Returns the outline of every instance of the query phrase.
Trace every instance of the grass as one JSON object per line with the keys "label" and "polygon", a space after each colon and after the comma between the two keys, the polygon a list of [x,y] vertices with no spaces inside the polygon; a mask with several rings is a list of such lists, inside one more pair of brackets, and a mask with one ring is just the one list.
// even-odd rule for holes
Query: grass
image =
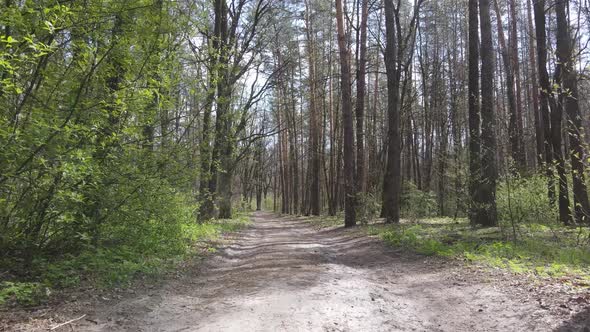
{"label": "grass", "polygon": [[9,302],[15,302],[25,306],[35,306],[45,301],[51,293],[48,287],[44,287],[42,284],[35,282],[10,282],[7,281],[0,283],[0,305]]}
{"label": "grass", "polygon": [[180,238],[167,238],[151,239],[160,241],[154,250],[148,250],[144,247],[137,247],[118,245],[97,249],[84,251],[77,255],[66,255],[57,260],[50,260],[43,258],[36,259],[30,268],[30,278],[10,278],[10,280],[0,281],[0,306],[36,306],[47,301],[53,290],[70,289],[82,286],[103,289],[129,286],[132,281],[141,276],[146,277],[155,277],[160,276],[176,267],[182,262],[206,252],[215,252],[213,242],[218,241],[223,234],[236,231],[249,225],[250,219],[246,213],[240,213],[235,219],[225,220],[215,220],[204,223],[183,223]]}
{"label": "grass", "polygon": [[370,228],[369,233],[378,236],[390,245],[407,248],[422,254],[461,258],[474,262],[484,263],[491,266],[507,269],[515,273],[528,273],[548,277],[555,277],[574,276],[590,282],[590,250],[587,243],[581,243],[580,239],[589,237],[589,229],[562,228],[558,230],[542,225],[535,224],[518,227],[518,236],[516,240],[510,237],[505,227],[472,229],[465,220],[455,221],[443,218],[421,220],[419,223],[394,225]]}
{"label": "grass", "polygon": [[315,228],[319,229],[339,226],[343,225],[343,215],[337,215],[335,216],[312,216],[300,217],[304,220],[309,223]]}
{"label": "grass", "polygon": [[[528,224],[512,228],[512,225],[503,224],[499,227],[491,228],[472,228],[466,219],[436,218],[426,218],[414,221],[403,220],[399,225],[387,225],[380,223],[372,223],[361,228],[369,235],[380,237],[383,241],[392,246],[408,249],[427,256],[440,256],[459,259],[504,269],[521,274],[525,273],[545,277],[559,278],[568,276],[583,280],[582,284],[590,285],[590,243],[587,242],[590,237],[590,230],[586,228],[568,228],[557,225]],[[317,228],[333,227],[343,225],[342,216],[336,217],[310,217],[306,220]],[[516,240],[512,237],[516,234]]]}

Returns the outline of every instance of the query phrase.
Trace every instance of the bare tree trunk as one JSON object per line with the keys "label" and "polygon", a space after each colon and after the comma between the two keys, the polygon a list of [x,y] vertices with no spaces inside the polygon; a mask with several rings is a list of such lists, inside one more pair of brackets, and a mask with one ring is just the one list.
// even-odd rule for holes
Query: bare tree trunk
{"label": "bare tree trunk", "polygon": [[520,79],[520,67],[518,53],[518,44],[516,6],[516,0],[509,0],[510,20],[511,24],[510,29],[510,48],[511,50],[510,55],[512,63],[511,70],[512,68],[512,75],[514,78],[515,107],[516,127],[516,140],[518,144],[516,148],[518,152],[518,154],[515,159],[516,165],[519,170],[526,170],[526,155],[524,147],[524,142],[523,138],[524,132],[523,126],[521,82]]}
{"label": "bare tree trunk", "polygon": [[553,151],[550,113],[551,87],[547,67],[547,46],[545,8],[545,0],[538,0],[533,3],[535,22],[535,32],[537,44],[536,46],[537,54],[537,62],[539,79],[540,95],[540,103],[539,107],[541,120],[543,127],[544,151],[546,166],[546,172],[548,180],[548,196],[552,206],[555,202],[556,198],[554,176],[552,169],[554,158]]}
{"label": "bare tree trunk", "polygon": [[490,0],[479,0],[480,9],[481,37],[481,110],[482,121],[481,144],[481,154],[482,176],[480,184],[481,200],[483,210],[478,223],[484,226],[493,226],[497,225],[496,191],[496,184],[498,173],[496,162],[496,143],[494,101],[494,86],[493,82],[494,68],[494,53],[492,39],[490,4]]}
{"label": "bare tree trunk", "polygon": [[[367,139],[371,141],[368,145],[369,154],[368,163],[368,173],[370,190],[376,190],[378,185],[381,172],[378,150],[377,127],[377,119],[379,104],[379,71],[381,62],[379,56],[379,52],[376,52],[375,67],[375,75],[372,107],[371,114],[371,133]],[[377,44],[380,44],[381,40],[381,34],[378,34],[377,39]],[[380,11],[379,16],[379,24],[380,26],[382,14]]]}
{"label": "bare tree trunk", "polygon": [[200,153],[201,163],[201,172],[200,195],[201,205],[199,211],[199,220],[204,221],[208,220],[214,217],[214,192],[211,192],[209,184],[216,174],[212,174],[212,167],[211,163],[212,153],[211,149],[213,134],[212,136],[211,119],[212,108],[216,93],[217,67],[218,60],[217,57],[217,51],[219,48],[220,30],[219,22],[220,18],[216,14],[216,20],[214,36],[211,42],[211,47],[208,80],[208,90],[203,113],[202,138]]}
{"label": "bare tree trunk", "polygon": [[537,66],[535,52],[536,48],[535,43],[533,21],[531,5],[531,1],[526,1],[527,5],[527,20],[528,30],[529,48],[528,52],[529,56],[530,74],[530,79],[532,86],[532,93],[531,95],[534,118],[536,145],[536,157],[538,166],[542,165],[545,160],[544,133],[543,128],[543,123],[540,112],[539,99],[539,85],[537,75]]}
{"label": "bare tree trunk", "polygon": [[388,223],[398,223],[400,218],[401,180],[401,162],[399,94],[400,74],[398,63],[401,59],[398,59],[397,41],[395,28],[396,24],[395,19],[395,8],[392,0],[384,0],[384,4],[386,28],[386,38],[385,59],[387,80],[388,100],[388,119],[389,129],[387,143],[387,161],[383,186],[383,192],[382,215]]}
{"label": "bare tree trunk", "polygon": [[[279,133],[278,136],[278,146],[276,147],[277,151],[279,172],[279,185],[281,192],[281,213],[286,214],[288,213],[287,189],[286,182],[286,167],[284,161],[284,153],[283,149],[284,143],[284,128],[282,120],[280,102],[278,102],[279,106],[276,111],[277,123]],[[277,93],[279,101],[280,100],[280,86]]]}
{"label": "bare tree trunk", "polygon": [[510,115],[509,122],[509,130],[510,150],[513,161],[515,162],[516,170],[519,171],[523,170],[524,162],[522,159],[522,151],[521,147],[523,143],[522,138],[519,132],[519,117],[515,87],[515,73],[513,57],[513,49],[509,49],[506,43],[502,20],[502,14],[498,5],[498,0],[494,0],[498,29],[499,40],[502,58],[506,75],[506,90]]}
{"label": "bare tree trunk", "polygon": [[[461,49],[458,45],[459,38],[461,35],[459,22],[461,22],[456,9],[453,15],[453,21],[456,25],[453,29],[453,35],[452,37],[453,43],[448,53],[450,54],[449,61],[450,114],[452,140],[453,144],[454,179],[455,209],[453,217],[457,219],[459,212],[464,210],[463,201],[463,187],[460,162],[461,158],[462,142],[462,130],[460,122],[460,107],[459,101],[462,95],[464,82],[460,73],[459,64],[459,53]],[[459,3],[454,2],[455,10]]]}
{"label": "bare tree trunk", "polygon": [[276,171],[273,176],[273,211],[276,212],[278,211],[278,205],[277,207],[278,198],[277,191],[278,193],[277,182],[277,176]]}
{"label": "bare tree trunk", "polygon": [[298,165],[299,155],[297,149],[297,133],[296,104],[294,83],[295,77],[293,68],[290,79],[291,85],[290,84],[291,96],[291,105],[287,110],[289,129],[289,140],[290,158],[292,178],[292,192],[293,204],[292,206],[293,214],[298,215],[300,212],[300,203],[299,196],[300,186],[298,185],[299,181],[299,169]]}
{"label": "bare tree trunk", "polygon": [[356,201],[355,176],[354,153],[354,137],[353,122],[350,60],[350,53],[346,42],[346,38],[344,26],[344,16],[342,0],[336,0],[336,9],[339,51],[340,55],[341,80],[342,102],[342,118],[344,133],[344,167],[345,189],[345,227],[353,227],[356,223],[355,209]]}
{"label": "bare tree trunk", "polygon": [[218,218],[223,219],[228,219],[232,217],[232,187],[234,168],[234,161],[233,157],[234,145],[234,138],[229,134],[231,130],[231,117],[230,110],[231,90],[226,81],[218,90],[220,91],[218,100],[217,115],[217,119],[220,123],[220,129],[216,134],[216,145],[219,144],[220,153],[219,162],[221,168],[217,173],[217,187],[218,191],[217,200],[217,205],[219,210],[218,214]]}
{"label": "bare tree trunk", "polygon": [[557,22],[557,57],[558,63],[556,73],[558,78],[557,83],[561,83],[560,90],[560,106],[564,107],[567,115],[569,145],[572,170],[574,203],[575,211],[575,221],[579,223],[590,223],[590,207],[585,179],[585,169],[583,161],[585,154],[582,140],[583,134],[582,120],[579,105],[577,79],[574,69],[574,60],[572,41],[567,13],[568,0],[557,0],[555,7]]}
{"label": "bare tree trunk", "polygon": [[[545,32],[545,15],[544,0],[539,0],[534,3],[535,17],[537,25],[537,38],[539,57],[539,68],[540,82],[543,99],[547,104],[545,109],[551,125],[546,127],[548,131],[548,142],[551,146],[552,154],[548,164],[556,167],[559,192],[558,197],[559,219],[564,224],[571,224],[571,215],[569,199],[569,193],[564,159],[562,149],[562,128],[563,112],[561,102],[553,97],[553,88],[550,84],[546,66],[547,60],[547,51],[546,46],[547,40]],[[559,64],[556,69],[555,78],[558,84],[561,77],[557,71],[560,70]],[[550,177],[549,190],[550,200],[553,189]],[[551,111],[549,116],[549,107]]]}
{"label": "bare tree trunk", "polygon": [[357,97],[355,115],[356,113],[357,160],[356,164],[357,170],[357,183],[356,187],[359,192],[366,192],[366,186],[365,154],[364,137],[364,119],[366,84],[367,30],[368,8],[368,0],[362,0],[362,4],[360,30],[360,52],[357,68]]}
{"label": "bare tree trunk", "polygon": [[310,189],[309,203],[312,215],[320,215],[320,208],[321,204],[320,200],[321,180],[321,166],[320,137],[319,133],[320,129],[318,110],[316,101],[317,97],[316,56],[315,58],[314,32],[313,27],[311,1],[306,1],[306,27],[308,51],[309,69],[309,75],[310,95],[309,99],[310,117],[309,121],[310,125],[310,161],[308,171],[310,179],[309,185]]}
{"label": "bare tree trunk", "polygon": [[446,176],[448,151],[448,134],[446,118],[447,118],[447,114],[443,114],[446,116],[441,116],[439,120],[439,138],[440,142],[438,158],[439,158],[438,165],[438,200],[439,216],[445,216],[446,214],[445,206],[446,194]]}
{"label": "bare tree trunk", "polygon": [[[562,99],[561,96],[556,100],[551,97],[550,101],[552,110],[551,111],[551,134],[554,162],[558,176],[559,195],[558,196],[559,216],[562,223],[567,225],[571,223],[571,214],[569,196],[568,182],[566,172],[565,160],[562,148],[562,132],[563,110]],[[556,84],[560,84],[559,79],[559,69],[557,69],[555,74],[556,78]]]}
{"label": "bare tree trunk", "polygon": [[469,186],[470,204],[469,217],[471,224],[479,224],[479,217],[481,213],[481,199],[479,190],[481,175],[481,157],[480,134],[480,112],[479,97],[480,93],[479,80],[479,20],[478,15],[479,9],[478,0],[469,0],[468,14],[469,20],[469,59],[468,92],[469,114],[469,169],[470,173],[469,180]]}
{"label": "bare tree trunk", "polygon": [[264,171],[263,166],[263,148],[264,146],[261,140],[257,149],[257,156],[256,161],[257,159],[255,170],[255,183],[256,205],[256,211],[262,211],[263,183]]}
{"label": "bare tree trunk", "polygon": [[[334,109],[333,94],[332,56],[331,53],[328,57],[329,74],[328,85],[328,101],[329,99],[328,107],[330,122],[330,145],[329,168],[329,193],[328,212],[330,216],[335,216],[337,212],[338,198],[337,200],[338,182],[338,172],[336,164],[336,160],[338,156],[338,151],[336,143],[338,134],[337,125],[337,115]],[[332,39],[330,39],[330,49],[332,49]]]}

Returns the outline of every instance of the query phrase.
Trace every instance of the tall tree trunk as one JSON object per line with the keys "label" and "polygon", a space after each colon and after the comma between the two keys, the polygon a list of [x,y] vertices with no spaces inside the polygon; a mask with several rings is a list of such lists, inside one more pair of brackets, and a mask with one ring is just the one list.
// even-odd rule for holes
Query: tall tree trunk
{"label": "tall tree trunk", "polygon": [[539,89],[540,102],[539,107],[541,122],[543,126],[544,153],[546,165],[545,164],[548,183],[548,196],[552,206],[555,202],[556,195],[554,175],[552,169],[554,159],[552,141],[550,112],[551,86],[547,69],[547,47],[545,5],[545,0],[537,0],[533,2],[535,22],[535,34],[537,43],[536,47],[537,55],[537,70],[539,77]]}
{"label": "tall tree trunk", "polygon": [[[379,111],[379,72],[381,63],[379,53],[376,51],[375,60],[375,73],[373,97],[371,116],[371,133],[367,139],[371,142],[368,144],[369,156],[368,168],[369,184],[371,190],[376,190],[379,183],[379,181],[381,170],[378,150],[377,125],[377,118]],[[380,44],[381,40],[381,34],[378,34],[377,39],[377,44]],[[381,23],[382,14],[380,11],[378,23]]]}
{"label": "tall tree trunk", "polygon": [[365,106],[366,84],[367,42],[367,30],[368,8],[368,0],[362,0],[361,20],[359,30],[360,28],[360,36],[359,57],[357,67],[357,94],[355,115],[356,113],[357,160],[356,164],[357,170],[357,189],[360,193],[366,191],[365,149],[364,142],[364,114]]}
{"label": "tall tree trunk", "polygon": [[446,216],[445,204],[446,198],[446,188],[447,190],[446,181],[447,160],[448,156],[448,131],[447,127],[448,125],[446,121],[448,115],[444,113],[444,116],[440,116],[439,123],[439,141],[440,143],[438,157],[438,202],[439,216]]}
{"label": "tall tree trunk", "polygon": [[228,62],[227,47],[226,43],[228,30],[227,13],[227,4],[225,0],[215,0],[214,6],[215,14],[215,39],[217,43],[217,49],[215,49],[217,59],[216,64],[216,74],[215,78],[217,95],[216,111],[215,134],[213,149],[211,156],[207,192],[209,197],[204,203],[200,211],[202,218],[209,219],[215,216],[215,202],[217,195],[219,168],[222,167],[220,158],[225,149],[225,144],[223,143],[225,126],[224,122],[227,117],[224,110],[229,110],[229,105],[224,105],[229,101],[224,101],[222,97],[227,93],[228,89],[225,87]]}
{"label": "tall tree trunk", "polygon": [[400,219],[401,187],[401,150],[399,97],[400,79],[400,73],[398,65],[398,54],[395,26],[395,8],[392,0],[384,0],[384,4],[386,31],[385,64],[386,64],[388,107],[388,123],[387,148],[387,160],[383,188],[382,215],[385,219],[387,223],[398,223]]}
{"label": "tall tree trunk", "polygon": [[215,142],[212,163],[212,179],[210,180],[209,193],[217,193],[218,219],[231,218],[232,212],[231,206],[233,173],[234,171],[233,158],[234,142],[231,133],[231,128],[232,118],[230,106],[232,91],[229,75],[230,75],[230,57],[227,43],[228,37],[228,9],[226,0],[216,0],[215,5],[215,13],[220,19],[216,23],[220,25],[219,58],[218,66],[219,72],[217,79],[216,129],[215,136]]}
{"label": "tall tree trunk", "polygon": [[479,0],[479,13],[481,25],[480,31],[481,33],[481,116],[482,120],[481,143],[481,155],[482,175],[479,189],[481,193],[482,212],[477,222],[483,226],[493,226],[497,225],[496,191],[496,183],[498,174],[496,162],[496,143],[494,101],[494,86],[493,82],[494,68],[494,52],[492,38],[491,16],[490,9],[490,0]]}
{"label": "tall tree trunk", "polygon": [[220,154],[219,159],[220,168],[217,173],[217,183],[218,193],[217,198],[218,214],[218,218],[223,219],[228,219],[232,218],[232,198],[233,194],[232,189],[233,177],[235,162],[233,154],[234,152],[235,142],[231,132],[232,114],[230,114],[231,87],[227,81],[223,78],[222,85],[218,89],[219,93],[217,111],[217,119],[220,123],[219,130],[216,134],[216,145],[219,141]]}
{"label": "tall tree trunk", "polygon": [[321,181],[321,170],[319,124],[319,119],[317,103],[317,87],[315,47],[314,34],[312,16],[312,1],[306,1],[306,14],[305,18],[308,51],[309,72],[309,85],[310,89],[309,104],[309,123],[310,131],[309,135],[310,145],[310,157],[308,171],[310,181],[309,185],[310,193],[309,197],[310,211],[312,215],[320,215],[320,211],[321,203],[320,199]]}
{"label": "tall tree trunk", "polygon": [[516,133],[517,149],[518,153],[515,159],[516,167],[521,171],[526,170],[526,155],[524,147],[524,140],[523,136],[524,134],[523,123],[522,100],[519,57],[518,50],[517,19],[516,0],[509,0],[510,22],[511,23],[510,28],[510,55],[512,63],[511,69],[514,80],[515,103],[516,109],[515,115],[516,119]]}
{"label": "tall tree trunk", "polygon": [[256,202],[256,211],[262,211],[262,201],[264,186],[263,182],[264,180],[264,162],[263,158],[264,152],[264,141],[261,139],[257,145],[256,152],[256,160],[254,169],[255,175],[255,185],[254,190],[255,188]]}
{"label": "tall tree trunk", "polygon": [[[562,148],[562,132],[563,110],[562,99],[560,95],[556,101],[553,97],[550,97],[551,111],[551,138],[553,153],[553,163],[556,168],[558,177],[558,184],[559,192],[558,197],[559,217],[561,222],[566,225],[571,224],[571,215],[568,184],[565,160]],[[559,78],[558,68],[555,73],[556,79],[556,84],[560,84],[558,76]]]}
{"label": "tall tree trunk", "polygon": [[211,115],[216,93],[217,68],[217,50],[219,50],[219,23],[217,22],[220,18],[216,17],[215,32],[211,42],[211,49],[209,62],[208,89],[204,107],[203,116],[201,145],[200,150],[201,171],[200,192],[200,199],[201,203],[199,211],[199,221],[206,221],[214,217],[214,203],[213,192],[210,192],[209,184],[215,174],[211,174],[212,169],[211,164],[212,153],[211,148],[213,138],[211,124]]}
{"label": "tall tree trunk", "polygon": [[512,51],[513,53],[513,48],[508,48],[503,28],[502,15],[498,4],[498,0],[494,0],[494,5],[497,19],[500,50],[506,75],[506,92],[508,100],[509,111],[510,115],[509,120],[509,132],[510,150],[513,161],[515,162],[516,170],[520,171],[523,170],[523,164],[521,147],[523,143],[519,130],[519,114],[517,108],[517,100],[515,88],[515,72]]}
{"label": "tall tree trunk", "polygon": [[294,81],[295,79],[294,68],[291,72],[290,82],[291,82],[290,88],[291,92],[291,106],[287,108],[289,129],[289,142],[290,156],[292,179],[292,193],[291,193],[293,200],[293,214],[298,215],[300,212],[299,189],[300,191],[299,180],[299,169],[298,165],[299,159],[299,155],[297,149],[297,122],[296,115],[297,117]]}
{"label": "tall tree trunk", "polygon": [[[278,208],[277,204],[278,200],[278,194],[277,196],[278,191],[277,184],[277,176],[276,171],[273,175],[273,210],[274,212],[278,212]],[[277,153],[278,155],[278,152]]]}
{"label": "tall tree trunk", "polygon": [[579,104],[579,97],[576,74],[574,70],[574,60],[572,40],[567,13],[568,0],[556,0],[555,9],[557,21],[557,58],[558,62],[556,75],[558,75],[558,83],[561,82],[560,91],[560,104],[565,109],[567,116],[569,145],[572,170],[574,203],[575,211],[575,221],[579,223],[590,223],[590,207],[585,179],[585,169],[583,160],[585,153],[582,140],[583,134],[583,130],[582,121]]}
{"label": "tall tree trunk", "polygon": [[[288,188],[287,181],[287,166],[285,162],[285,155],[284,146],[286,145],[285,140],[285,129],[283,123],[283,118],[281,114],[282,107],[280,102],[278,102],[277,116],[278,130],[279,131],[278,138],[278,145],[277,149],[279,166],[279,183],[281,191],[281,213],[285,214],[289,214]],[[280,87],[278,89],[278,101],[281,97]]]}
{"label": "tall tree trunk", "polygon": [[450,101],[450,112],[451,130],[453,146],[454,178],[455,209],[453,216],[456,220],[460,212],[464,210],[463,197],[463,183],[461,173],[462,129],[460,118],[461,117],[460,106],[460,99],[464,91],[463,87],[464,83],[461,73],[460,66],[460,54],[463,55],[459,43],[462,36],[460,23],[461,21],[460,14],[457,9],[458,2],[453,2],[454,8],[453,20],[454,24],[452,39],[453,43],[448,51],[449,57],[449,79]]}
{"label": "tall tree trunk", "polygon": [[[328,109],[330,120],[330,138],[329,136],[330,144],[329,169],[329,193],[328,212],[330,216],[335,216],[337,212],[338,200],[337,196],[338,186],[338,173],[336,160],[338,156],[338,151],[336,143],[338,134],[337,121],[338,116],[334,106],[333,85],[333,78],[332,53],[331,51],[328,57],[328,86]],[[332,49],[332,39],[330,39],[330,49]]]}
{"label": "tall tree trunk", "polygon": [[[537,40],[538,44],[542,44],[542,51],[539,55],[539,71],[542,95],[547,102],[547,111],[551,110],[549,117],[550,127],[547,128],[549,132],[548,139],[551,146],[552,156],[548,163],[550,167],[555,167],[557,172],[559,220],[564,224],[571,224],[571,213],[570,209],[568,184],[562,147],[562,132],[563,110],[560,100],[556,100],[553,96],[553,86],[550,84],[546,66],[547,60],[547,55],[546,46],[547,40],[545,32],[545,15],[544,0],[538,0],[535,4],[535,17],[537,25],[537,38],[543,37]],[[558,72],[561,66],[556,65],[555,79],[558,84],[561,77]],[[551,195],[553,188],[549,188],[550,200]],[[550,187],[553,184],[549,182]],[[542,32],[542,36],[538,35]]]}
{"label": "tall tree trunk", "polygon": [[469,20],[469,40],[468,79],[469,129],[469,190],[470,202],[469,217],[471,224],[478,224],[481,207],[481,201],[479,188],[481,176],[481,160],[480,137],[480,113],[479,96],[480,92],[479,83],[479,35],[478,0],[469,0],[468,14]]}
{"label": "tall tree trunk", "polygon": [[350,53],[346,42],[346,38],[344,26],[344,16],[342,0],[336,0],[336,7],[338,42],[340,56],[342,107],[342,115],[344,143],[344,160],[345,196],[345,227],[353,227],[356,223],[356,217],[355,213],[356,203],[355,176],[354,153],[354,137],[353,122],[350,59]]}
{"label": "tall tree trunk", "polygon": [[544,133],[542,120],[540,112],[539,99],[539,85],[538,81],[536,57],[535,53],[536,49],[535,38],[533,38],[535,33],[533,25],[533,21],[531,5],[531,1],[527,1],[527,22],[529,46],[528,52],[530,69],[530,79],[532,87],[531,100],[532,98],[532,109],[534,117],[536,148],[536,157],[538,166],[542,165],[545,160]]}

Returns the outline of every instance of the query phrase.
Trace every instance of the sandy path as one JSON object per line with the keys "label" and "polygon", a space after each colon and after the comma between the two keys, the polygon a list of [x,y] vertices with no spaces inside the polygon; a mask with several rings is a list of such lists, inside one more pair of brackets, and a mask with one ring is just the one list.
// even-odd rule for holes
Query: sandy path
{"label": "sandy path", "polygon": [[102,331],[532,331],[547,331],[556,327],[554,318],[532,301],[525,301],[495,281],[467,270],[461,265],[401,252],[384,246],[378,240],[362,236],[358,232],[340,229],[317,231],[298,219],[278,218],[268,213],[256,213],[252,227],[236,235],[235,239],[203,263],[198,271],[173,281],[150,293],[135,296],[96,310],[91,319],[76,326],[79,330]]}
{"label": "sandy path", "polygon": [[55,330],[62,331],[348,331],[575,331],[590,332],[590,290],[575,291],[562,282],[532,282],[525,277],[518,277],[501,270],[491,271],[465,265],[460,261],[421,256],[385,246],[377,239],[368,237],[358,229],[335,229],[315,230],[302,219],[279,217],[263,212],[254,214],[252,226],[228,238],[218,252],[200,262],[196,261],[161,280],[159,286],[140,282],[131,289],[102,294],[89,290],[72,294],[69,300],[32,310],[0,311],[0,331],[45,331],[59,323],[84,315],[84,318]]}

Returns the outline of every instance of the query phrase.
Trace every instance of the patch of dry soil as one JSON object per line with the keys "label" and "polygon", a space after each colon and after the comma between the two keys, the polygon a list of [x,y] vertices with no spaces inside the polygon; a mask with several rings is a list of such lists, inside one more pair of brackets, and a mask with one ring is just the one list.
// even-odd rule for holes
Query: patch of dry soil
{"label": "patch of dry soil", "polygon": [[[586,303],[575,305],[574,297],[563,292],[546,290],[506,273],[485,271],[459,262],[421,256],[390,248],[357,230],[332,229],[316,230],[299,218],[280,218],[270,213],[260,212],[253,216],[253,226],[237,234],[214,255],[181,276],[164,282],[156,289],[139,291],[122,299],[93,304],[69,313],[72,317],[86,313],[88,317],[60,329],[82,331],[587,331],[590,311]],[[35,324],[25,322],[13,326],[15,330],[41,325],[39,317]]]}

